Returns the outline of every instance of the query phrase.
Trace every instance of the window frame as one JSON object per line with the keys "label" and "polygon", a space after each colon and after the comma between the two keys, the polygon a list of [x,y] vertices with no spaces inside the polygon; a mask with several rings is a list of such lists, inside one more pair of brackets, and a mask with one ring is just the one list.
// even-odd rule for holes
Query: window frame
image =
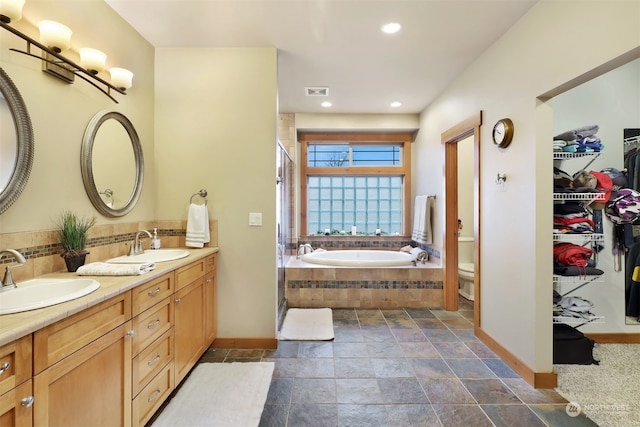
{"label": "window frame", "polygon": [[[410,235],[411,190],[411,143],[414,139],[415,134],[410,132],[388,133],[353,132],[298,132],[298,140],[301,146],[300,155],[300,236],[308,236],[307,223],[307,184],[309,175],[318,176],[371,176],[388,175],[403,176],[403,223],[401,232],[404,237]],[[359,166],[337,167],[308,167],[308,145],[321,142],[333,143],[356,144],[360,143],[385,145],[394,144],[402,145],[402,164],[397,166]]]}

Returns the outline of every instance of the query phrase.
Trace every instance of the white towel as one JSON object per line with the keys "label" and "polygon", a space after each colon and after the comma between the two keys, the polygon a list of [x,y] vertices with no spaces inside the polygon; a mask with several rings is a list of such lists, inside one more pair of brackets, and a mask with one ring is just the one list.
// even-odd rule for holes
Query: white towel
{"label": "white towel", "polygon": [[201,248],[210,241],[209,222],[208,209],[206,204],[200,205],[191,203],[189,207],[186,232],[186,246],[188,247]]}
{"label": "white towel", "polygon": [[99,262],[94,262],[92,263],[86,264],[78,268],[77,273],[80,275],[107,276],[141,275],[155,269],[155,263],[129,264],[114,264]]}
{"label": "white towel", "polygon": [[418,247],[415,247],[410,250],[410,255],[414,258],[412,259],[420,261],[424,261],[428,260],[428,256],[427,252],[422,249]]}
{"label": "white towel", "polygon": [[426,196],[417,196],[414,205],[414,217],[412,238],[415,242],[425,244],[432,244],[433,240],[431,218],[431,212],[433,208],[434,198]]}

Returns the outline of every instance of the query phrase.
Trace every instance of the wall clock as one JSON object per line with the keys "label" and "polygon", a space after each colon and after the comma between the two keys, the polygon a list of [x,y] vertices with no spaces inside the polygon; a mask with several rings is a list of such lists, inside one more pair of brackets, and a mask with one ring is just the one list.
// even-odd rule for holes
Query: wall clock
{"label": "wall clock", "polygon": [[492,137],[495,145],[501,148],[505,148],[511,143],[513,136],[514,130],[514,126],[512,121],[508,117],[497,121],[493,128]]}

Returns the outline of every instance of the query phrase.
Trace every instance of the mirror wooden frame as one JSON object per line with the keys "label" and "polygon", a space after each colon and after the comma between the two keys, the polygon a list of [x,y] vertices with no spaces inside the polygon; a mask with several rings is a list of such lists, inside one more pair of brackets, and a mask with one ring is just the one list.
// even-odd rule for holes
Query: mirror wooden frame
{"label": "mirror wooden frame", "polygon": [[[102,214],[109,217],[120,217],[125,215],[131,211],[135,206],[141,193],[142,189],[144,170],[144,162],[142,149],[138,135],[131,121],[123,114],[115,111],[105,110],[98,113],[92,118],[87,127],[84,134],[81,152],[81,169],[83,181],[88,197],[95,208]],[[113,119],[118,121],[125,129],[131,141],[135,159],[135,181],[134,186],[129,198],[121,208],[114,208],[107,205],[102,198],[99,191],[96,186],[93,171],[93,161],[92,157],[94,144],[97,133],[104,122]]]}
{"label": "mirror wooden frame", "polygon": [[22,192],[27,182],[32,169],[34,152],[34,140],[32,124],[24,101],[19,91],[11,79],[1,67],[0,70],[0,90],[6,101],[13,117],[16,133],[17,148],[16,157],[15,168],[5,188],[0,194],[0,214],[6,211],[18,198]]}

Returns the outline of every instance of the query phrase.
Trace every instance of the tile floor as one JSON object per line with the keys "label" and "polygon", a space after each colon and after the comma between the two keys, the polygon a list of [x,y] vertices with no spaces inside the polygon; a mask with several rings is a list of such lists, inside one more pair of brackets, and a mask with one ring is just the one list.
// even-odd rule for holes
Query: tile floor
{"label": "tile floor", "polygon": [[332,342],[309,341],[281,341],[277,350],[209,349],[200,362],[272,361],[276,364],[260,427],[365,426],[434,426],[451,427],[512,426],[517,427],[540,426],[596,426],[584,414],[571,418],[566,412],[566,400],[554,391],[532,388],[473,335],[473,305],[463,301],[458,312],[423,309],[333,309],[335,338]]}

